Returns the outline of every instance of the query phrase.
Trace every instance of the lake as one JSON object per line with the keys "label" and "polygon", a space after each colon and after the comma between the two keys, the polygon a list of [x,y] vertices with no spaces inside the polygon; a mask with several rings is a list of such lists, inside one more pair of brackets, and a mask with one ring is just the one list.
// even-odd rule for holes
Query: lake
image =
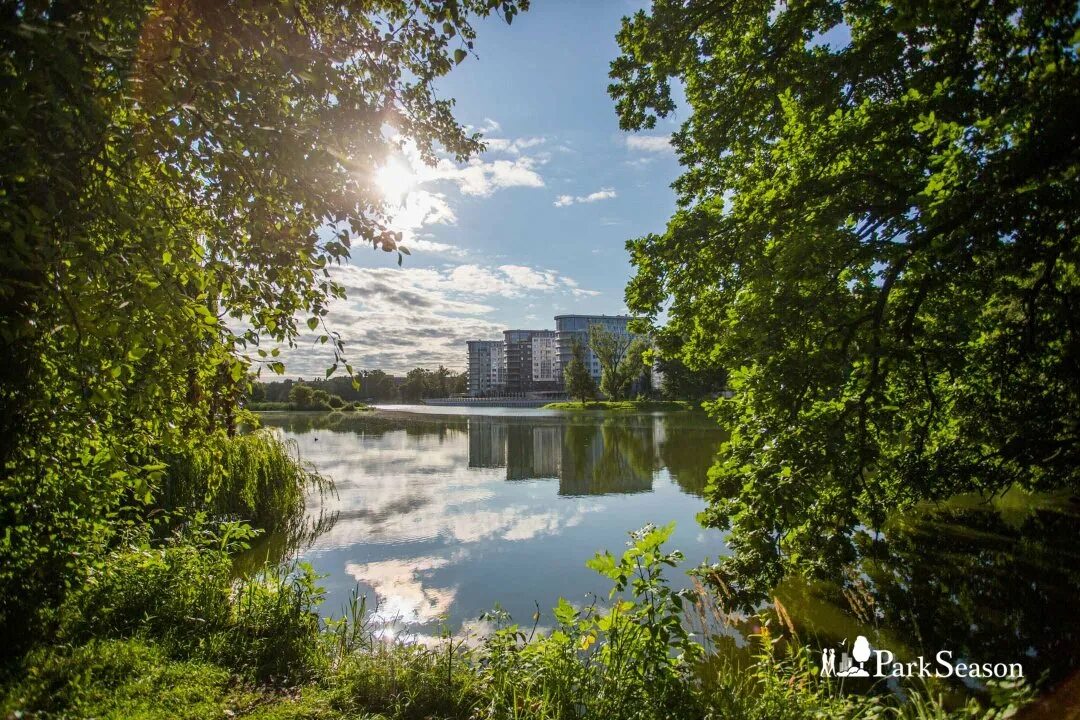
{"label": "lake", "polygon": [[[425,641],[445,630],[478,634],[491,628],[480,616],[498,605],[527,628],[539,607],[541,628],[551,626],[551,609],[561,596],[580,606],[594,594],[606,599],[609,583],[583,565],[598,550],[622,551],[629,531],[650,523],[677,523],[670,546],[684,552],[686,568],[727,553],[723,533],[697,525],[707,470],[726,434],[705,416],[688,412],[609,415],[521,409],[398,407],[362,414],[265,414],[262,421],[296,442],[302,459],[334,482],[336,493],[310,500],[308,512],[318,531],[291,551],[325,575],[326,614],[338,614],[355,588],[377,603],[376,617],[387,634]],[[845,583],[805,582],[793,577],[776,589],[776,596],[799,635],[814,648],[864,634],[902,659],[949,649],[955,657],[975,662],[1023,662],[1028,677],[1065,675],[1080,660],[1080,551],[1077,546],[1080,511],[1076,498],[1042,498],[1012,493],[992,502],[967,497],[893,518],[882,533],[859,532],[860,555]],[[750,621],[729,630],[733,652],[755,628]],[[254,553],[283,552],[280,539],[271,539]],[[681,570],[669,572],[676,587],[690,582]]]}
{"label": "lake", "polygon": [[322,416],[309,414],[265,415],[264,422],[297,443],[301,457],[334,482],[336,495],[311,499],[311,517],[332,518],[332,524],[299,554],[323,574],[328,594],[326,610],[337,611],[355,587],[378,601],[378,617],[399,631],[422,638],[438,633],[440,626],[483,629],[478,617],[497,603],[519,622],[530,625],[538,603],[545,618],[560,596],[584,603],[588,592],[607,594],[609,583],[583,564],[598,550],[622,551],[630,531],[649,523],[677,522],[673,542],[692,564],[725,551],[722,533],[698,526],[694,515],[701,510],[706,471],[724,434],[704,416],[688,413],[630,415],[604,419],[594,415],[570,417],[554,411],[484,408],[485,415],[465,413],[466,408],[418,408],[414,413],[383,409],[380,413]]}

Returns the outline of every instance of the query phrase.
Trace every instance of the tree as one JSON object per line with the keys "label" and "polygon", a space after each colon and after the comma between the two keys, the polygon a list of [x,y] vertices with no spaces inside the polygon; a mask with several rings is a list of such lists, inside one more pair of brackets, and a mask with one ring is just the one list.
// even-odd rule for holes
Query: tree
{"label": "tree", "polygon": [[583,403],[596,397],[597,389],[595,381],[586,365],[584,349],[580,342],[575,339],[572,344],[572,350],[571,359],[564,369],[564,381],[566,391],[571,398],[576,398]]}
{"label": "tree", "polygon": [[382,370],[372,370],[370,371],[362,371],[360,379],[362,399],[372,399],[378,401],[394,400],[397,396],[397,390],[391,377]]}
{"label": "tree", "polygon": [[431,393],[430,397],[445,398],[449,396],[450,390],[451,380],[453,373],[448,369],[441,365],[431,374]]}
{"label": "tree", "polygon": [[601,367],[601,379],[600,388],[609,398],[617,400],[625,398],[633,382],[639,378],[645,370],[643,354],[648,347],[643,340],[632,335],[611,332],[598,323],[590,326],[589,337],[589,346]]}
{"label": "tree", "polygon": [[657,388],[663,398],[673,400],[697,400],[714,397],[727,388],[728,373],[723,369],[711,364],[692,367],[687,365],[683,350],[685,342],[682,338],[658,330],[654,335],[655,345],[653,349],[654,362],[659,379]]}
{"label": "tree", "polygon": [[297,409],[305,409],[312,406],[315,399],[314,392],[310,386],[302,383],[297,383],[291,389],[289,395],[289,402],[296,406]]}
{"label": "tree", "polygon": [[385,132],[391,127],[432,162],[438,148],[463,162],[482,145],[452,118],[451,103],[435,96],[433,84],[473,49],[471,19],[498,10],[509,20],[528,0],[461,0],[431,4],[389,0],[377,4],[320,0],[176,3],[119,1],[107,3],[40,2],[8,4],[0,15],[0,51],[5,82],[0,153],[0,347],[5,361],[0,369],[0,524],[10,530],[0,546],[0,633],[32,631],[27,608],[57,599],[114,540],[115,522],[153,507],[164,447],[197,444],[213,433],[233,433],[249,369],[284,371],[269,344],[292,344],[305,324],[343,360],[344,345],[324,324],[329,301],[345,294],[333,270],[356,243],[402,253],[373,180],[376,169],[401,142]]}
{"label": "tree", "polygon": [[467,371],[455,374],[451,378],[449,389],[449,393],[452,395],[463,395],[467,393],[468,389],[468,374]]}
{"label": "tree", "polygon": [[673,111],[671,77],[684,89],[690,114],[671,140],[687,171],[675,182],[679,207],[665,231],[627,243],[636,272],[626,291],[630,309],[654,319],[666,308],[668,330],[686,339],[680,356],[688,365],[730,367],[735,398],[710,407],[732,432],[708,488],[707,524],[730,529],[733,555],[716,570],[734,588],[733,602],[751,605],[790,568],[834,576],[853,553],[851,535],[859,523],[878,528],[889,510],[970,490],[994,492],[1016,483],[1038,490],[1080,486],[1080,278],[1077,233],[1080,222],[1080,131],[1072,110],[1080,106],[1080,66],[1075,46],[1080,20],[1075,3],[1014,2],[925,4],[848,2],[715,4],[701,0],[654,0],[651,10],[623,20],[610,89],[624,130],[647,130]]}
{"label": "tree", "polygon": [[405,380],[400,386],[401,400],[409,402],[417,402],[426,397],[430,396],[429,391],[431,371],[423,368],[416,368],[407,372]]}

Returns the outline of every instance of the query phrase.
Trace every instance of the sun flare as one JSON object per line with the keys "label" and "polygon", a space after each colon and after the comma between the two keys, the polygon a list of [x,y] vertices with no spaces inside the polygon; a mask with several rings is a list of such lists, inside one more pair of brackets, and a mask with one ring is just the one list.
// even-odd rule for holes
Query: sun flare
{"label": "sun flare", "polygon": [[416,177],[410,168],[398,159],[392,158],[387,163],[377,170],[374,177],[376,186],[386,201],[400,205],[416,183]]}

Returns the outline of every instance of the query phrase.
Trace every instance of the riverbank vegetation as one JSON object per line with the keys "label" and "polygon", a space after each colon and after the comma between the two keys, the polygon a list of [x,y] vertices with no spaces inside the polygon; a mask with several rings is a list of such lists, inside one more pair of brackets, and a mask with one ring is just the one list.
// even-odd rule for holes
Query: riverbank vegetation
{"label": "riverbank vegetation", "polygon": [[690,401],[668,400],[642,400],[598,400],[583,402],[555,402],[544,405],[542,409],[577,411],[581,410],[623,412],[679,411],[700,409],[699,405]]}
{"label": "riverbank vegetation", "polygon": [[[433,718],[643,718],[800,719],[826,717],[936,718],[948,715],[942,699],[915,688],[906,703],[891,694],[845,694],[832,680],[820,678],[806,650],[791,640],[782,642],[766,614],[752,618],[758,624],[749,646],[736,654],[716,654],[714,646],[731,644],[716,621],[725,616],[700,593],[671,590],[662,573],[682,559],[662,546],[671,529],[647,527],[633,535],[631,547],[620,556],[599,553],[588,564],[613,582],[612,599],[583,608],[563,601],[552,611],[553,630],[543,634],[517,624],[498,611],[489,616],[498,629],[476,646],[449,635],[431,646],[381,639],[359,599],[333,620],[319,621],[321,593],[309,568],[296,565],[231,582],[227,545],[220,536],[197,541],[179,536],[154,547],[139,542],[108,555],[94,581],[71,595],[57,611],[59,643],[40,645],[9,670],[0,697],[0,713],[84,717],[165,718],[335,718],[344,717]],[[961,702],[956,708],[960,716],[1004,717],[1029,695],[1025,688],[1000,686],[992,708]],[[702,633],[691,634],[686,615],[697,616]]]}
{"label": "riverbank vegetation", "polygon": [[285,403],[295,403],[292,393],[298,385],[308,386],[317,397],[329,396],[323,402],[335,397],[340,398],[344,404],[380,402],[384,403],[407,402],[417,402],[429,398],[445,398],[454,395],[464,395],[467,391],[467,374],[454,372],[440,365],[437,369],[413,368],[403,377],[394,377],[381,370],[361,370],[351,377],[340,376],[307,380],[286,379],[275,381],[253,381],[246,404],[253,409],[286,409],[280,406]]}
{"label": "riverbank vegetation", "polygon": [[[305,383],[288,381],[288,401],[260,401],[249,399],[245,402],[246,409],[257,412],[266,411],[362,411],[371,410],[370,406],[356,401],[348,402],[339,395],[331,393],[320,387],[313,387]],[[249,397],[257,396],[266,397],[266,392],[257,393],[254,389]],[[261,390],[265,385],[256,384]]]}

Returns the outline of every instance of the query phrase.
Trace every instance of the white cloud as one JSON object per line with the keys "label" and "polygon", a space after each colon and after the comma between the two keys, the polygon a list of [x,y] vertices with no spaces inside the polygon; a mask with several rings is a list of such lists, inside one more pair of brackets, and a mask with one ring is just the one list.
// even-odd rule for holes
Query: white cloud
{"label": "white cloud", "polygon": [[560,278],[555,272],[548,270],[542,271],[520,265],[502,265],[498,269],[506,274],[515,284],[523,288],[534,290],[547,291],[555,289],[559,286],[560,282],[567,287],[576,287],[577,283],[569,278]]}
{"label": "white cloud", "polygon": [[544,144],[547,138],[541,137],[530,137],[509,139],[505,138],[496,138],[485,138],[484,141],[489,151],[502,152],[513,155],[520,155],[522,151]]}
{"label": "white cloud", "polygon": [[[459,369],[464,365],[466,340],[501,337],[503,325],[490,318],[499,298],[590,297],[600,293],[579,287],[576,281],[553,270],[510,264],[495,267],[465,262],[441,268],[365,268],[349,266],[331,268],[332,277],[346,289],[347,299],[332,301],[327,318],[330,329],[340,333],[350,365],[357,369],[380,369],[399,374],[419,365],[431,367],[441,364]],[[296,348],[283,348],[281,358],[290,376],[319,377],[334,360],[331,346],[317,343],[317,333],[303,334]],[[452,253],[455,249],[432,241],[433,247],[424,248],[422,240],[413,240],[414,247]],[[550,308],[550,298],[540,301]]]}
{"label": "white cloud", "polygon": [[399,209],[393,212],[390,227],[395,230],[406,231],[413,231],[425,225],[434,224],[455,224],[457,219],[456,215],[448,203],[444,194],[425,191],[410,191]]}
{"label": "white cloud", "polygon": [[[495,139],[490,141],[497,150],[512,155],[513,159],[498,159],[487,161],[475,158],[464,164],[459,164],[444,156],[432,166],[425,163],[414,143],[399,139],[399,155],[388,159],[383,167],[400,167],[389,186],[395,196],[400,195],[400,205],[387,208],[390,229],[401,232],[404,246],[410,250],[464,256],[466,251],[448,244],[434,241],[429,236],[421,237],[419,231],[429,225],[452,225],[457,223],[457,216],[446,193],[435,191],[432,186],[447,183],[454,185],[462,195],[488,197],[498,190],[513,187],[544,187],[544,181],[536,168],[546,162],[546,157],[524,155],[522,151],[544,144],[545,137]],[[486,117],[483,130],[499,130],[499,123]]]}
{"label": "white cloud", "polygon": [[426,167],[418,172],[421,182],[449,181],[455,183],[462,194],[485,197],[492,195],[496,190],[514,187],[544,187],[544,180],[536,170],[537,159],[526,156],[521,156],[511,161],[500,159],[492,161],[470,160],[466,165],[458,165],[446,160],[441,160],[435,168]]}
{"label": "white cloud", "polygon": [[635,151],[658,153],[667,153],[674,152],[669,136],[630,135],[625,137],[628,148]]}
{"label": "white cloud", "polygon": [[441,588],[426,586],[425,579],[430,572],[446,566],[449,562],[444,558],[428,556],[415,558],[386,560],[367,563],[348,563],[344,570],[356,580],[372,587],[376,595],[378,610],[373,616],[376,622],[397,622],[408,624],[429,622],[447,613],[452,605],[456,594],[456,587]]}
{"label": "white cloud", "polygon": [[607,199],[611,199],[617,197],[617,192],[612,188],[603,188],[599,190],[589,194],[581,196],[574,196],[565,194],[559,195],[553,203],[555,207],[563,207],[575,204],[587,203],[591,203]]}
{"label": "white cloud", "polygon": [[460,258],[465,258],[468,254],[464,249],[445,243],[432,240],[427,237],[423,237],[414,235],[414,236],[403,241],[403,246],[413,253],[423,253],[439,255],[448,255]]}

